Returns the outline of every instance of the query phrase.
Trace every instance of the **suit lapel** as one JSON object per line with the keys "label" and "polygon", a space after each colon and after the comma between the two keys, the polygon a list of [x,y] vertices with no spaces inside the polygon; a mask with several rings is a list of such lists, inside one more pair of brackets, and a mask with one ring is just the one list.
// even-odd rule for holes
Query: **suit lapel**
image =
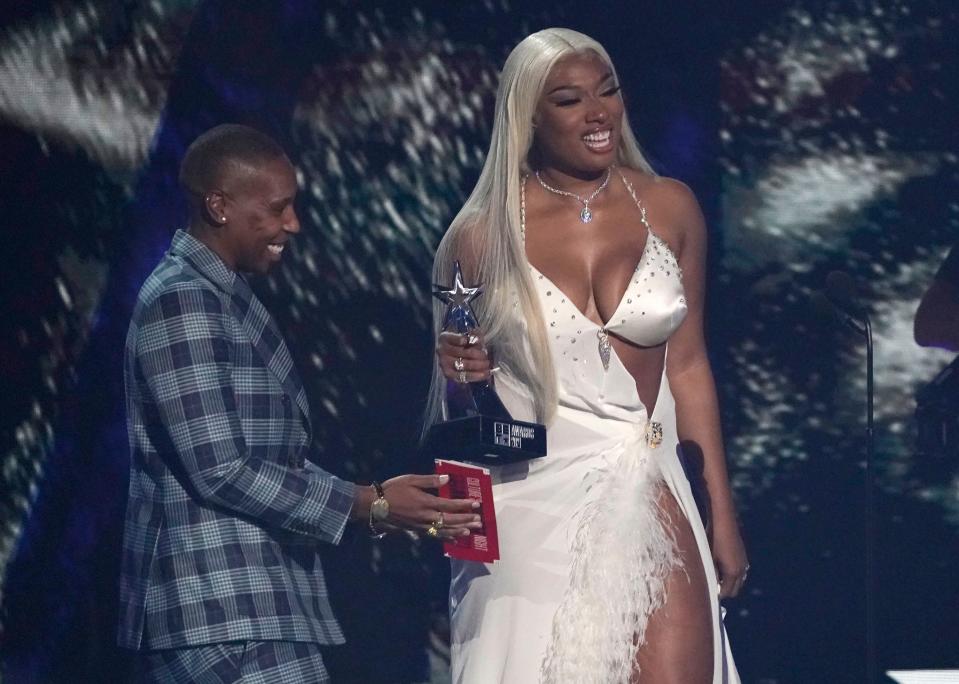
{"label": "suit lapel", "polygon": [[312,428],[308,403],[305,391],[295,368],[289,351],[271,315],[256,297],[243,277],[229,269],[217,255],[200,241],[185,231],[178,230],[174,237],[170,252],[187,260],[202,274],[229,296],[236,316],[243,326],[257,352],[280,383],[286,394],[294,399],[301,413],[308,437],[312,438]]}
{"label": "suit lapel", "polygon": [[308,435],[313,436],[306,393],[296,370],[291,354],[271,315],[256,297],[243,277],[237,276],[231,300],[236,311],[257,352],[281,384],[286,394],[294,399],[301,413]]}

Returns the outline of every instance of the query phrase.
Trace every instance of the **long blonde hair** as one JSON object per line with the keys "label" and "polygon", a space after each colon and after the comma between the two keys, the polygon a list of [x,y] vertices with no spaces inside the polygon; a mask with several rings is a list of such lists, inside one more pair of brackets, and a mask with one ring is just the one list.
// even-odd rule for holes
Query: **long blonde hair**
{"label": "long blonde hair", "polygon": [[[486,343],[503,372],[520,382],[530,393],[537,422],[550,423],[557,405],[558,387],[542,311],[535,292],[520,231],[520,187],[523,177],[530,172],[528,157],[533,141],[533,117],[547,78],[555,63],[568,55],[596,52],[618,78],[607,51],[591,37],[569,29],[549,28],[527,36],[512,51],[504,64],[497,93],[491,145],[477,184],[440,243],[434,260],[433,283],[450,283],[454,260],[460,260],[468,280],[484,284],[484,294],[473,303]],[[624,114],[616,160],[620,165],[654,173],[643,155]],[[426,427],[445,417],[445,379],[435,362],[426,414]],[[440,333],[445,309],[441,303],[434,302],[434,333]]]}

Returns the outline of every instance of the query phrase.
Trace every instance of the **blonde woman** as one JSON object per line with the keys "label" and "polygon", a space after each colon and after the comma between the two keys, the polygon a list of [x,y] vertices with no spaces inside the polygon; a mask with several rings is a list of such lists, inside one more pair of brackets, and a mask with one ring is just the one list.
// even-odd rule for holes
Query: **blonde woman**
{"label": "blonde woman", "polygon": [[[682,183],[657,176],[643,157],[626,119],[616,73],[604,48],[585,35],[566,29],[547,29],[527,37],[509,54],[500,79],[490,151],[476,187],[444,238],[435,257],[434,282],[449,282],[454,260],[460,260],[468,280],[485,284],[485,293],[474,305],[484,333],[477,340],[439,331],[443,307],[436,307],[438,361],[432,383],[428,423],[443,418],[445,389],[491,376],[491,356],[497,366],[496,389],[515,417],[547,423],[549,454],[543,459],[494,469],[494,491],[502,560],[490,565],[453,561],[451,601],[453,680],[460,683],[739,682],[722,627],[719,599],[739,593],[749,567],[731,499],[721,439],[716,393],[703,337],[706,233],[696,199]],[[709,533],[701,520],[684,467],[692,454],[700,458],[707,491]]]}

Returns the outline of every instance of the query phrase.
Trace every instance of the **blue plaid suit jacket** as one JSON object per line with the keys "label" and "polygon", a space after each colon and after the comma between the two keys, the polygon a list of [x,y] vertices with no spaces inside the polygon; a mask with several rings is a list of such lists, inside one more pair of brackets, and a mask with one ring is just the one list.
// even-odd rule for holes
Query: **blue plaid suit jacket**
{"label": "blue plaid suit jacket", "polygon": [[252,292],[244,278],[230,270],[211,250],[187,233],[178,230],[169,251],[141,289],[126,341],[124,369],[131,470],[124,534],[120,594],[119,645],[135,649],[159,649],[238,640],[276,640],[341,643],[344,638],[330,608],[318,553],[318,541],[339,542],[353,503],[354,485],[324,472],[307,459],[311,435],[307,400],[288,350],[272,318]]}

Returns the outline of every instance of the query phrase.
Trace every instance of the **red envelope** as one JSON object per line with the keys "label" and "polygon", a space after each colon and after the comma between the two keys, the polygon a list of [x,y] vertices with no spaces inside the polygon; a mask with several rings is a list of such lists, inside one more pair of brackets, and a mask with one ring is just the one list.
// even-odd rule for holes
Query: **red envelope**
{"label": "red envelope", "polygon": [[499,559],[498,539],[493,501],[491,477],[488,469],[461,462],[437,459],[435,462],[437,474],[445,474],[449,476],[449,481],[439,489],[439,496],[452,499],[464,499],[469,498],[480,502],[481,506],[478,512],[483,526],[469,535],[450,540],[444,540],[444,551],[446,556],[457,559],[491,563]]}

